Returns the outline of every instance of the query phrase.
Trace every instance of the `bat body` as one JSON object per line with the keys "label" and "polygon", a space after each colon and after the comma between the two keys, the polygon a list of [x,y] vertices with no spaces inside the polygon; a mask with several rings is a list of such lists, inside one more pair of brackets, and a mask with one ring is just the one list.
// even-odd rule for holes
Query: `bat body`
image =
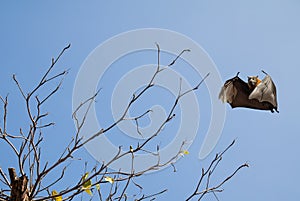
{"label": "bat body", "polygon": [[222,102],[226,102],[230,104],[232,108],[241,107],[262,110],[269,110],[272,112],[278,112],[277,107],[277,100],[276,87],[268,73],[263,80],[260,80],[256,77],[258,76],[248,77],[248,83],[244,82],[243,80],[238,77],[239,72],[235,77],[230,79],[226,81],[224,85],[221,89],[219,96]]}

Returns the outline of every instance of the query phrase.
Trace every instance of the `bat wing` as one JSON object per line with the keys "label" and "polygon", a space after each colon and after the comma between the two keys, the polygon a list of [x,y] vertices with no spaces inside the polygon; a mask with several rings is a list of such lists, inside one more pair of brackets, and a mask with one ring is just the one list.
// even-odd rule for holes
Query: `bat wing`
{"label": "bat wing", "polygon": [[255,99],[259,101],[260,102],[266,102],[270,103],[277,112],[277,100],[276,87],[274,83],[269,75],[266,75],[264,79],[263,79],[261,83],[259,83],[249,96],[249,99]]}
{"label": "bat wing", "polygon": [[248,84],[241,79],[237,76],[226,81],[224,85],[221,89],[219,96],[219,99],[221,99],[221,101],[225,103],[226,102],[230,104],[232,108],[241,107],[254,109],[265,110],[271,110],[271,112],[274,108],[274,106],[270,103],[266,101],[264,101],[260,102],[257,98],[249,99],[251,92],[251,91],[248,86]]}
{"label": "bat wing", "polygon": [[231,80],[227,80],[224,85],[221,89],[221,90],[219,94],[219,98],[223,103],[227,102],[231,104],[232,103],[233,103],[235,98],[237,94],[237,90],[233,83],[233,82],[232,78]]}

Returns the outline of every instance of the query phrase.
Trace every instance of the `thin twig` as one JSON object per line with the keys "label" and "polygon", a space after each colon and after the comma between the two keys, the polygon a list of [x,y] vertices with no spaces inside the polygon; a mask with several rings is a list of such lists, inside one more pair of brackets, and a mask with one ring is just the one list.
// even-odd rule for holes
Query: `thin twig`
{"label": "thin twig", "polygon": [[0,168],[0,173],[5,182],[6,185],[11,188],[10,183],[8,180],[1,167]]}
{"label": "thin twig", "polygon": [[[226,147],[220,154],[216,154],[215,158],[212,160],[207,170],[204,170],[204,168],[202,168],[200,178],[194,191],[186,200],[187,201],[198,195],[200,195],[201,196],[197,199],[200,200],[208,193],[222,192],[224,190],[219,188],[221,187],[228,181],[241,169],[245,167],[249,167],[250,166],[246,163],[242,165],[235,169],[235,171],[218,184],[213,187],[209,187],[210,183],[210,179],[212,175],[216,168],[219,164],[222,159],[223,155],[234,145],[235,141],[234,139],[231,144]],[[199,191],[200,186],[205,178],[206,176],[206,182],[205,189],[201,191]],[[214,194],[217,200],[219,200],[218,199],[215,194]]]}

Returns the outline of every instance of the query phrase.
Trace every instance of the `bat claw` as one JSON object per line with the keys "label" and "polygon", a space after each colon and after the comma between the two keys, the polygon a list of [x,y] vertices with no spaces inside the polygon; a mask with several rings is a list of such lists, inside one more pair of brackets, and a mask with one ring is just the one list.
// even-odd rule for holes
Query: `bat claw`
{"label": "bat claw", "polygon": [[278,114],[280,112],[276,109],[278,108],[273,108],[272,107],[271,112],[274,113],[274,109]]}

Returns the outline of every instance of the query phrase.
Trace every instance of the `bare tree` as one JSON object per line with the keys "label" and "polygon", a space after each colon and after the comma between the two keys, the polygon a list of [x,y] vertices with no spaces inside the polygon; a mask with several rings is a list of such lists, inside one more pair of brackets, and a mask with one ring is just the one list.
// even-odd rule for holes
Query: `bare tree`
{"label": "bare tree", "polygon": [[[157,157],[157,162],[143,170],[139,171],[135,171],[134,166],[135,157],[137,153],[147,151],[145,148],[151,141],[159,135],[164,127],[173,119],[175,115],[174,111],[177,106],[180,99],[198,88],[203,82],[207,78],[208,74],[193,88],[183,92],[180,87],[178,94],[166,118],[161,123],[157,130],[149,137],[142,140],[135,146],[130,146],[127,151],[123,152],[120,146],[118,152],[111,160],[102,162],[89,170],[85,170],[83,175],[79,177],[78,181],[73,183],[67,188],[58,191],[54,190],[57,183],[65,180],[65,174],[68,170],[68,163],[74,159],[75,153],[81,150],[85,145],[101,135],[110,131],[121,122],[126,120],[125,117],[132,105],[143,96],[143,94],[155,85],[154,82],[158,74],[165,69],[174,65],[180,56],[190,50],[183,50],[168,66],[160,66],[160,49],[157,43],[157,67],[155,72],[152,77],[142,90],[132,96],[121,116],[109,126],[101,129],[85,140],[80,134],[85,123],[90,106],[98,95],[98,92],[80,104],[75,110],[72,115],[76,125],[76,132],[57,160],[42,162],[41,158],[43,150],[42,143],[45,129],[53,125],[54,121],[44,124],[42,120],[49,114],[44,111],[44,106],[60,88],[68,71],[64,70],[51,76],[53,69],[61,57],[70,47],[70,44],[64,48],[55,59],[53,58],[50,66],[35,87],[34,87],[27,94],[14,74],[13,79],[20,93],[25,104],[27,116],[29,120],[28,131],[24,133],[21,127],[19,133],[10,133],[10,129],[7,128],[8,102],[8,96],[4,97],[0,96],[1,101],[3,105],[3,123],[0,129],[0,138],[14,154],[17,160],[17,167],[12,167],[8,169],[8,177],[5,171],[0,168],[0,180],[6,187],[0,190],[0,200],[13,201],[31,201],[54,200],[58,201],[63,200],[72,200],[77,196],[85,192],[93,196],[98,196],[100,200],[125,200],[129,199],[128,190],[129,184],[132,184],[142,192],[143,188],[134,179],[142,176],[146,173],[152,171],[157,171],[163,167],[172,165],[186,151],[184,149],[185,141],[180,148],[167,162],[161,162],[159,157],[160,153],[159,146],[155,152],[150,153]],[[229,180],[242,168],[249,165],[243,164],[235,170],[233,174],[217,185],[213,187],[209,187],[209,181],[212,174],[218,165],[227,149],[232,146],[234,142],[221,154],[217,154],[206,171],[202,168],[201,177],[195,191],[187,200],[200,195],[199,201],[206,194],[212,192],[221,192],[220,187]],[[130,156],[131,169],[130,173],[121,171],[114,171],[107,168],[113,163],[126,156]],[[153,200],[157,196],[168,191],[164,189],[159,192],[148,194],[141,193],[132,198],[136,200],[144,200],[148,199]],[[56,79],[59,83],[42,98],[39,94],[43,87]],[[139,127],[138,121],[151,111],[149,109],[142,114],[132,119],[135,122],[137,131],[141,134]],[[200,185],[203,181],[207,175],[206,188],[200,192]],[[53,171],[57,171],[61,174],[52,175],[51,182],[45,180]],[[110,189],[107,193],[99,186],[110,184]],[[85,108],[85,115],[81,118],[78,117],[77,113]]]}

